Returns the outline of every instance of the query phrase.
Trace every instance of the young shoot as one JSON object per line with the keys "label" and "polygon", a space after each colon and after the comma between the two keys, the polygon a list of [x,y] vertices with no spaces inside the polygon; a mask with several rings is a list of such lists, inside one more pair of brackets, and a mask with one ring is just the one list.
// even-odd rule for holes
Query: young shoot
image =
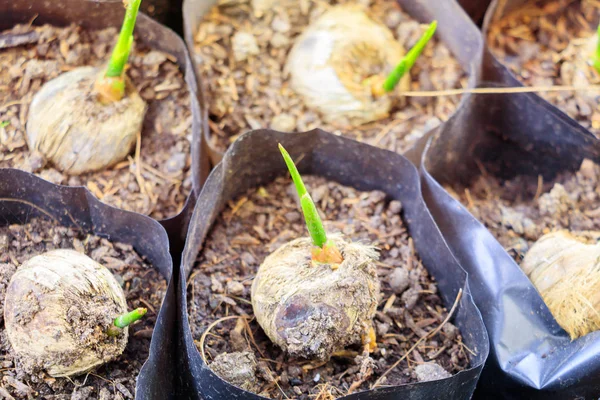
{"label": "young shoot", "polygon": [[99,96],[100,101],[104,103],[109,103],[121,100],[125,94],[125,78],[124,71],[131,49],[133,42],[133,33],[141,0],[124,0],[126,11],[124,19],[118,39],[112,53],[107,67],[105,71],[99,78],[96,83],[95,88]]}
{"label": "young shoot", "polygon": [[383,88],[384,92],[392,92],[404,75],[411,69],[422,52],[435,33],[437,28],[437,21],[434,20],[429,26],[426,31],[417,42],[406,54],[399,63],[386,78],[383,84]]}
{"label": "young shoot", "polygon": [[121,315],[115,318],[113,322],[113,325],[108,328],[107,333],[110,336],[116,336],[120,334],[123,328],[124,328],[141,319],[147,312],[147,308],[138,308],[136,309]]}
{"label": "young shoot", "polygon": [[287,166],[299,196],[302,210],[309,233],[313,243],[312,256],[312,260],[317,263],[330,264],[334,265],[342,262],[343,258],[339,250],[332,241],[328,240],[326,234],[325,230],[317,209],[310,195],[307,191],[300,175],[294,163],[289,154],[281,144],[279,144],[279,149]]}
{"label": "young shoot", "polygon": [[592,64],[596,71],[600,74],[600,26],[599,24],[597,31],[597,40],[596,49],[595,53],[592,58]]}
{"label": "young shoot", "polygon": [[[11,346],[24,364],[45,370],[52,377],[76,376],[119,357],[126,348],[128,336],[121,333],[121,328],[144,316],[146,309],[138,309],[126,314],[127,306],[125,294],[119,282],[109,270],[86,255],[70,249],[57,249],[40,254],[24,262],[11,278],[4,300],[4,326]],[[34,315],[36,318],[23,318],[22,315]],[[89,332],[82,337],[80,332]]]}

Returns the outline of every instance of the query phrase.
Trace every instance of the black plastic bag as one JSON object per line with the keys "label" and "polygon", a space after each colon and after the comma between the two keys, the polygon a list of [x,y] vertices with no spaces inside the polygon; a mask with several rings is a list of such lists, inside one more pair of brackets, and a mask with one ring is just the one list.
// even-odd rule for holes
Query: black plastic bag
{"label": "black plastic bag", "polygon": [[166,232],[160,224],[151,218],[138,214],[117,209],[101,203],[86,188],[55,185],[29,173],[14,169],[0,169],[0,221],[1,225],[26,223],[32,218],[50,216],[64,226],[75,226],[84,231],[115,241],[131,244],[138,253],[145,258],[165,277],[169,283],[154,329],[148,357],[137,378],[136,399],[169,399],[172,389],[175,346],[174,334],[176,299],[172,263],[169,253],[168,238]]}
{"label": "black plastic bag", "polygon": [[469,95],[460,113],[440,129],[423,155],[421,169],[424,198],[454,255],[467,271],[474,300],[481,312],[490,336],[490,356],[482,374],[476,395],[480,398],[537,398],[542,399],[587,398],[600,393],[600,332],[592,333],[574,341],[559,327],[535,288],[520,268],[486,228],[444,190],[440,183],[456,187],[469,185],[481,172],[481,165],[488,174],[504,180],[520,175],[543,176],[545,182],[550,181],[560,172],[577,170],[584,158],[600,161],[600,142],[582,129],[575,129],[577,124],[534,94],[500,95]]}
{"label": "black plastic bag", "polygon": [[[455,1],[424,0],[420,1],[408,0],[397,0],[404,11],[419,21],[424,22],[438,21],[437,35],[453,54],[469,76],[468,87],[473,87],[478,80],[480,60],[483,44],[480,32],[468,16]],[[194,48],[194,38],[203,18],[216,3],[216,0],[184,0],[183,7],[184,38],[186,42],[194,63],[197,63]],[[202,111],[203,121],[202,130],[203,140],[207,143],[210,159],[215,166],[222,158],[224,154],[213,145],[210,139],[211,132],[208,125],[208,104],[211,100],[205,88],[203,81],[206,77],[197,76],[200,89],[200,103]]]}
{"label": "black plastic bag", "polygon": [[313,173],[362,190],[380,190],[401,201],[405,210],[403,216],[423,263],[439,285],[439,290],[446,305],[453,303],[460,288],[464,293],[453,321],[461,330],[466,345],[476,352],[469,368],[447,379],[378,389],[345,396],[344,399],[394,399],[406,396],[412,399],[470,399],[488,351],[488,339],[478,311],[472,302],[465,274],[448,249],[421,198],[419,179],[416,169],[400,155],[326,133],[320,130],[294,134],[285,134],[269,130],[258,130],[245,134],[229,148],[220,164],[213,170],[200,195],[192,217],[180,273],[178,294],[181,358],[179,368],[183,375],[179,384],[181,398],[204,399],[260,399],[264,398],[233,386],[216,376],[203,361],[192,338],[187,311],[187,280],[209,230],[225,204],[249,188],[264,184],[288,172],[277,149],[277,143],[281,142],[295,159],[302,153],[303,159],[298,165],[300,172],[306,174]]}
{"label": "black plastic bag", "polygon": [[[502,86],[524,86],[507,67],[506,67],[492,54],[487,45],[487,38],[489,27],[496,19],[500,18],[513,11],[518,9],[526,4],[529,0],[492,0],[485,14],[482,29],[482,38],[484,45],[484,54],[482,68],[482,81],[490,81]],[[537,102],[544,104],[544,109],[552,109],[551,113],[559,114],[561,119],[569,120],[569,124],[572,126],[571,130],[595,136],[558,108],[535,93],[529,95],[535,97]]]}
{"label": "black plastic bag", "polygon": [[[188,198],[187,205],[180,214],[161,222],[168,230],[173,243],[173,250],[182,249],[189,217],[195,198],[208,174],[209,168],[205,146],[202,141],[201,128],[202,120],[198,100],[198,89],[191,61],[184,43],[173,31],[161,25],[141,13],[136,24],[136,31],[142,41],[150,47],[163,51],[174,56],[180,69],[184,75],[190,95],[192,118],[192,135],[193,139],[191,144],[192,172],[192,192]],[[75,23],[90,29],[101,29],[109,27],[120,27],[123,19],[124,9],[122,2],[95,2],[79,0],[46,1],[40,0],[0,0],[0,9],[2,13],[0,20],[0,30],[11,29],[14,25],[31,21],[36,25],[41,25],[46,23],[62,26]]]}
{"label": "black plastic bag", "polygon": [[[598,395],[600,386],[594,379],[600,371],[600,336],[592,334],[573,342],[557,324],[535,288],[513,260],[486,228],[439,185],[467,186],[480,174],[482,165],[487,173],[505,181],[519,175],[543,176],[544,181],[550,181],[560,172],[577,170],[584,159],[600,160],[600,142],[578,123],[535,93],[515,94],[471,94],[464,97],[462,106],[451,119],[437,129],[425,153],[420,154],[429,139],[423,139],[409,157],[416,164],[420,164],[424,197],[441,231],[455,256],[468,273],[474,299],[483,316],[490,338],[490,354],[476,393],[478,398],[569,398]],[[511,87],[523,85],[483,47],[478,87]],[[487,11],[487,24],[499,2],[495,0]],[[517,0],[512,4],[525,3]]]}

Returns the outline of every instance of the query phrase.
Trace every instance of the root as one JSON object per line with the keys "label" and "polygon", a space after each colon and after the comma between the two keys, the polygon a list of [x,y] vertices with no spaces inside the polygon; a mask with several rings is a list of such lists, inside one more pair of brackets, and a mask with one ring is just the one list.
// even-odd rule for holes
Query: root
{"label": "root", "polygon": [[443,327],[451,318],[459,303],[463,293],[461,288],[458,293],[454,303],[451,309],[446,317],[442,323],[435,329],[419,339],[406,353],[387,370],[382,374],[372,386],[371,389],[381,386],[381,382],[384,378],[387,375],[401,363],[405,359],[409,356],[412,351],[416,349],[419,344],[430,337],[431,337],[438,333]]}
{"label": "root", "polygon": [[211,323],[203,333],[200,339],[198,347],[200,348],[200,353],[203,360],[206,365],[208,365],[207,359],[205,351],[205,345],[206,337],[215,326],[221,323],[229,320],[241,318],[246,319],[246,316],[239,316],[230,316],[221,318]]}

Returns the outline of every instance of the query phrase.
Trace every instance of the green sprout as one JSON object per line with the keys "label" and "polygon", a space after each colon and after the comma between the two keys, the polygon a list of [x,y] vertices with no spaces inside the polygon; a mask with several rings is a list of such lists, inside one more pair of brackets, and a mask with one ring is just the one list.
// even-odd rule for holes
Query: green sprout
{"label": "green sprout", "polygon": [[294,163],[289,154],[281,144],[279,144],[279,149],[282,155],[290,173],[300,199],[301,206],[306,224],[308,230],[314,246],[312,253],[312,260],[317,263],[327,264],[331,264],[335,270],[334,266],[342,262],[343,258],[340,252],[332,241],[328,240],[326,234],[325,230],[317,209],[310,195],[307,191],[300,175]]}
{"label": "green sprout", "polygon": [[120,32],[119,37],[112,54],[105,75],[107,77],[121,77],[133,43],[133,32],[135,25],[137,16],[141,2],[141,0],[131,0],[126,3],[126,11],[122,27]]}
{"label": "green sprout", "polygon": [[8,121],[3,121],[1,122],[0,123],[0,128],[4,128],[8,126],[11,123]]}
{"label": "green sprout", "polygon": [[107,333],[110,336],[115,336],[119,335],[122,329],[141,319],[147,312],[147,308],[138,308],[136,309],[121,315],[115,318],[112,325],[108,328]]}
{"label": "green sprout", "polygon": [[327,241],[326,233],[320,217],[315,205],[311,197],[306,190],[305,186],[299,173],[294,163],[289,154],[281,144],[279,144],[279,149],[282,155],[290,173],[300,199],[301,206],[309,233],[315,246],[322,248]]}
{"label": "green sprout", "polygon": [[423,51],[425,47],[435,33],[437,28],[437,21],[434,20],[429,26],[425,32],[417,42],[406,54],[392,72],[388,75],[383,84],[383,88],[385,92],[392,92],[403,76],[412,68],[416,61]]}
{"label": "green sprout", "polygon": [[97,83],[97,88],[105,102],[116,101],[122,99],[125,93],[125,86],[124,71],[131,49],[133,42],[133,33],[141,0],[124,0],[126,8],[124,19],[119,36],[104,74]]}
{"label": "green sprout", "polygon": [[596,50],[594,55],[592,58],[592,62],[593,66],[600,75],[600,26],[599,24],[597,31],[597,41]]}

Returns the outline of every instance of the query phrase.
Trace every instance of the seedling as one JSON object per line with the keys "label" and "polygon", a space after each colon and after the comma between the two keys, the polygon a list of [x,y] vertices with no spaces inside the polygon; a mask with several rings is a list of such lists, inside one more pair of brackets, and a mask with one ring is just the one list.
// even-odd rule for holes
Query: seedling
{"label": "seedling", "polygon": [[106,68],[86,67],[75,68],[46,83],[34,96],[29,110],[27,124],[27,140],[30,151],[38,151],[58,169],[70,175],[77,175],[107,168],[123,160],[131,151],[141,130],[147,106],[133,85],[126,80],[125,68],[133,43],[133,32],[141,0],[125,0],[126,10],[124,20],[118,39]]}
{"label": "seedling", "polygon": [[296,239],[283,245],[264,260],[255,277],[252,287],[252,304],[256,319],[270,339],[290,354],[306,358],[328,359],[333,353],[351,344],[362,342],[372,349],[375,341],[372,328],[372,321],[377,307],[380,287],[375,265],[378,255],[373,247],[345,240],[341,235],[327,235],[315,205],[305,186],[293,161],[283,146],[279,145],[279,149],[288,168],[299,196],[301,206],[310,237]]}
{"label": "seedling", "polygon": [[99,96],[101,101],[107,103],[121,100],[125,94],[125,66],[129,57],[133,41],[133,33],[141,0],[125,0],[126,12],[117,43],[114,48],[109,62],[104,74],[100,76],[96,82],[95,88]]}
{"label": "seedling", "polygon": [[332,7],[309,25],[296,41],[288,56],[285,70],[289,72],[290,86],[303,101],[305,105],[320,112],[325,121],[340,126],[356,126],[375,121],[388,117],[394,106],[402,104],[393,97],[386,94],[397,88],[399,93],[410,90],[410,80],[406,73],[414,64],[435,32],[438,23],[434,21],[412,49],[407,54],[405,49],[386,25],[372,19],[360,8],[346,4]]}
{"label": "seedling", "polygon": [[402,78],[414,65],[416,61],[423,51],[435,33],[437,28],[437,21],[434,20],[417,42],[406,54],[399,63],[387,77],[383,84],[383,89],[385,92],[389,92],[393,91]]}
{"label": "seedling", "polygon": [[5,327],[10,344],[23,363],[46,370],[53,377],[73,376],[86,372],[119,356],[126,348],[128,337],[127,326],[143,317],[147,311],[144,307],[127,312],[126,298],[122,288],[110,271],[87,256],[72,250],[59,249],[50,251],[32,258],[21,265],[8,284],[4,301],[4,313]]}
{"label": "seedling", "polygon": [[317,209],[311,197],[307,192],[301,177],[293,161],[283,146],[279,143],[279,149],[288,168],[300,199],[301,207],[305,219],[306,225],[314,246],[311,252],[313,262],[319,263],[330,264],[334,266],[342,262],[343,258],[339,250],[333,242],[327,239],[327,236]]}
{"label": "seedling", "polygon": [[137,309],[121,315],[116,318],[113,323],[107,330],[107,334],[110,336],[116,336],[122,333],[122,330],[126,327],[139,320],[147,313],[147,308],[137,308]]}

